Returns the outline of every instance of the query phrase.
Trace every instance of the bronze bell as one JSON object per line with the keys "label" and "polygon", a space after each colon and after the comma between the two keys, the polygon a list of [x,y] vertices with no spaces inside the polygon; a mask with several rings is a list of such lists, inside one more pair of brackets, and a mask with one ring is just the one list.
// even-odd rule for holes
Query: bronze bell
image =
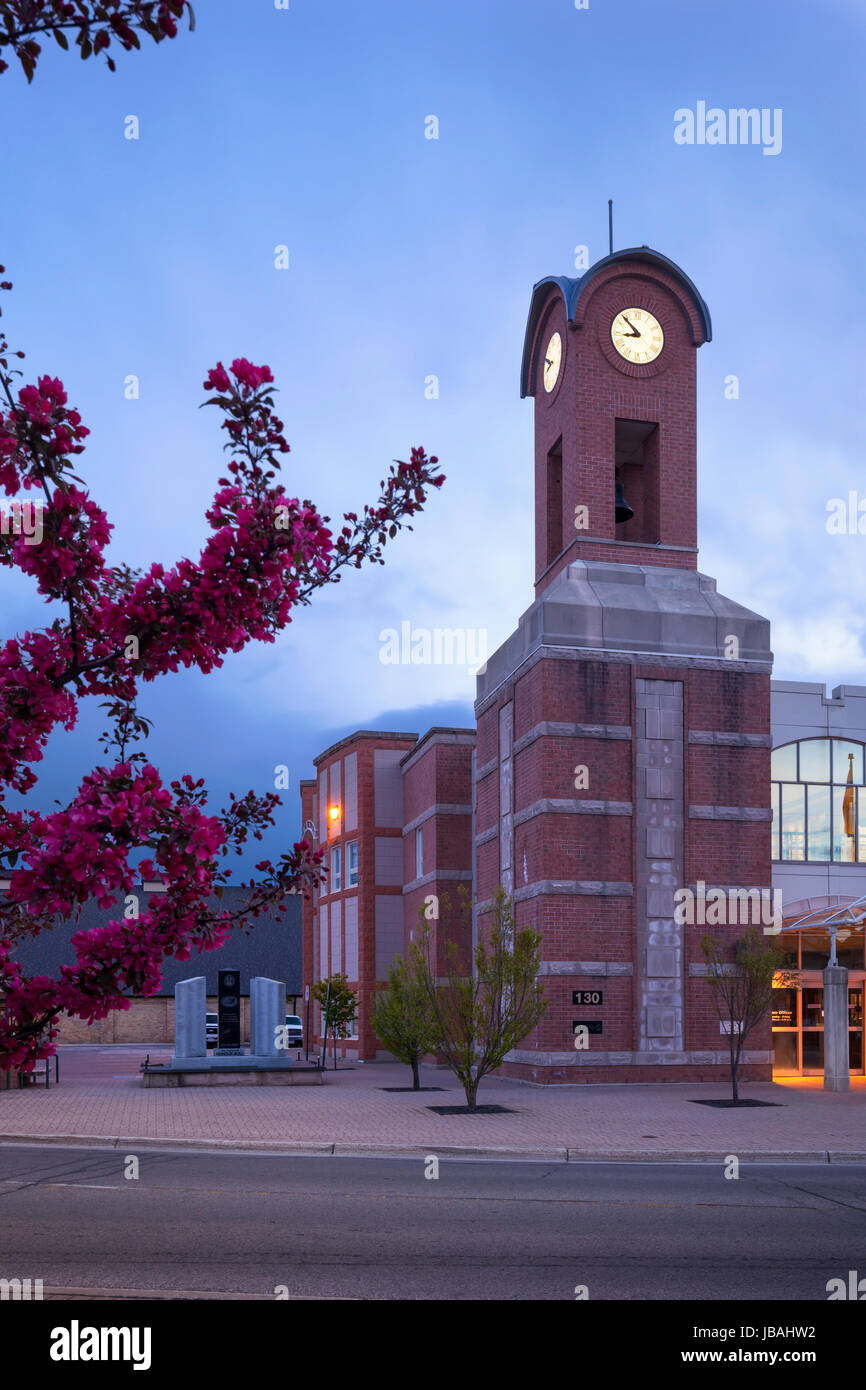
{"label": "bronze bell", "polygon": [[626,522],[634,516],[634,511],[625,498],[624,486],[617,472],[615,480],[615,521],[617,524]]}

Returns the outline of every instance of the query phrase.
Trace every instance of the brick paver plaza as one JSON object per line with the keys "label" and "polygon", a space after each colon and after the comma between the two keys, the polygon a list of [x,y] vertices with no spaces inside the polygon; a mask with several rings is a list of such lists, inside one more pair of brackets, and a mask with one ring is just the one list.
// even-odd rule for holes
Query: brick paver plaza
{"label": "brick paver plaza", "polygon": [[478,1102],[507,1106],[513,1114],[439,1116],[428,1106],[463,1103],[463,1094],[451,1073],[431,1066],[422,1069],[422,1085],[445,1088],[440,1092],[396,1093],[381,1089],[411,1084],[409,1068],[393,1063],[374,1063],[328,1072],[325,1086],[143,1089],[137,1070],[147,1050],[153,1060],[168,1059],[170,1048],[77,1046],[61,1049],[61,1085],[0,1092],[0,1140],[87,1140],[126,1144],[139,1142],[332,1152],[457,1152],[578,1159],[586,1157],[723,1157],[727,1154],[822,1159],[866,1158],[866,1083],[855,1077],[849,1094],[824,1093],[820,1078],[776,1083],[750,1083],[742,1088],[742,1097],[774,1101],[774,1108],[717,1109],[693,1103],[698,1098],[725,1097],[729,1092],[724,1085],[679,1084],[557,1087],[545,1088],[494,1078],[482,1082]]}

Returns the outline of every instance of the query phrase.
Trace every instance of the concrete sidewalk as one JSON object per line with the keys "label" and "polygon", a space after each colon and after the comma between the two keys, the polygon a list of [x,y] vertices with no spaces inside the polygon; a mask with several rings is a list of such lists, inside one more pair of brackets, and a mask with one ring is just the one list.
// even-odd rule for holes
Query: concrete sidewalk
{"label": "concrete sidewalk", "polygon": [[746,1084],[740,1097],[774,1102],[771,1108],[714,1109],[694,1101],[729,1096],[727,1086],[693,1084],[539,1087],[493,1078],[482,1083],[478,1103],[504,1105],[512,1114],[438,1116],[429,1106],[463,1104],[463,1092],[449,1071],[422,1067],[422,1085],[443,1090],[417,1093],[387,1090],[412,1084],[409,1068],[393,1063],[373,1063],[328,1072],[323,1088],[232,1087],[144,1090],[137,1070],[147,1051],[155,1061],[170,1055],[164,1044],[151,1046],[69,1047],[61,1049],[61,1085],[0,1092],[0,1142],[88,1143],[122,1148],[173,1146],[297,1153],[485,1156],[560,1160],[722,1160],[731,1153],[743,1161],[866,1162],[866,1083],[859,1077],[848,1095],[825,1093],[817,1080]]}

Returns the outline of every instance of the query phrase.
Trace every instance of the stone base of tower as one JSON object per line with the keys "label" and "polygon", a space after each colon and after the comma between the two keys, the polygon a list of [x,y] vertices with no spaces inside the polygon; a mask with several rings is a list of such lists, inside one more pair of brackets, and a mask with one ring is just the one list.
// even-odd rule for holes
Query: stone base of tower
{"label": "stone base of tower", "polygon": [[[701,940],[714,937],[733,970],[735,944],[749,925],[763,931],[760,904],[771,889],[769,784],[770,780],[769,625],[762,617],[718,594],[714,580],[698,572],[640,565],[582,562],[569,565],[521,618],[518,629],[492,657],[478,682],[475,788],[476,938],[483,940],[498,884],[513,898],[516,927],[532,927],[541,937],[539,973],[548,1007],[538,1026],[511,1054],[501,1073],[538,1084],[622,1084],[729,1080],[729,1047],[711,992]],[[748,1037],[743,1080],[771,1079],[770,1026],[767,1020]],[[705,922],[704,889],[725,908]]]}

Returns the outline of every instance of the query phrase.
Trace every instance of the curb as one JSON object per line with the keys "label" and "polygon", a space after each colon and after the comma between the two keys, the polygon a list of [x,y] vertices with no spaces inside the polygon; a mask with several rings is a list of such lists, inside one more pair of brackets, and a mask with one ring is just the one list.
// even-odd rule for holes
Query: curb
{"label": "curb", "polygon": [[120,1137],[100,1135],[70,1135],[54,1134],[48,1135],[0,1134],[0,1144],[53,1145],[68,1147],[95,1147],[127,1150],[134,1149],[210,1149],[214,1150],[280,1152],[303,1154],[332,1154],[335,1146],[333,1141],[298,1141],[201,1138],[169,1136]]}
{"label": "curb", "polygon": [[[0,1133],[0,1145],[50,1145],[87,1148],[95,1147],[126,1151],[159,1149],[210,1150],[217,1152],[256,1152],[297,1156],[372,1157],[424,1158],[429,1155],[468,1159],[503,1159],[552,1162],[583,1163],[725,1162],[735,1146],[729,1146],[728,1150],[586,1150],[573,1148],[499,1147],[431,1143],[423,1145],[304,1140],[255,1140],[176,1137],[121,1137],[98,1135],[49,1135]],[[734,1153],[740,1162],[780,1164],[843,1164],[866,1163],[866,1151],[750,1151],[742,1150]]]}
{"label": "curb", "polygon": [[[161,1289],[144,1290],[107,1287],[83,1287],[45,1286],[42,1297],[46,1301],[185,1301],[189,1300],[254,1301],[275,1302],[275,1295],[243,1292],[226,1292],[210,1290],[197,1291]],[[342,1296],[301,1295],[291,1295],[291,1301],[356,1301]]]}
{"label": "curb", "polygon": [[391,1145],[336,1142],[333,1146],[334,1156],[380,1156],[416,1158],[428,1156],[491,1159],[512,1159],[566,1162],[568,1150],[564,1148],[529,1148],[443,1144],[432,1142],[426,1145]]}
{"label": "curb", "polygon": [[[736,1145],[730,1145],[726,1152],[720,1149],[712,1150],[618,1151],[591,1151],[568,1149],[568,1162],[590,1161],[595,1162],[710,1162],[725,1163],[729,1157],[735,1157],[741,1162],[790,1163],[814,1164],[832,1162],[829,1151],[756,1151],[738,1150]],[[858,1161],[855,1155],[848,1161]],[[865,1154],[860,1161],[866,1160]]]}

